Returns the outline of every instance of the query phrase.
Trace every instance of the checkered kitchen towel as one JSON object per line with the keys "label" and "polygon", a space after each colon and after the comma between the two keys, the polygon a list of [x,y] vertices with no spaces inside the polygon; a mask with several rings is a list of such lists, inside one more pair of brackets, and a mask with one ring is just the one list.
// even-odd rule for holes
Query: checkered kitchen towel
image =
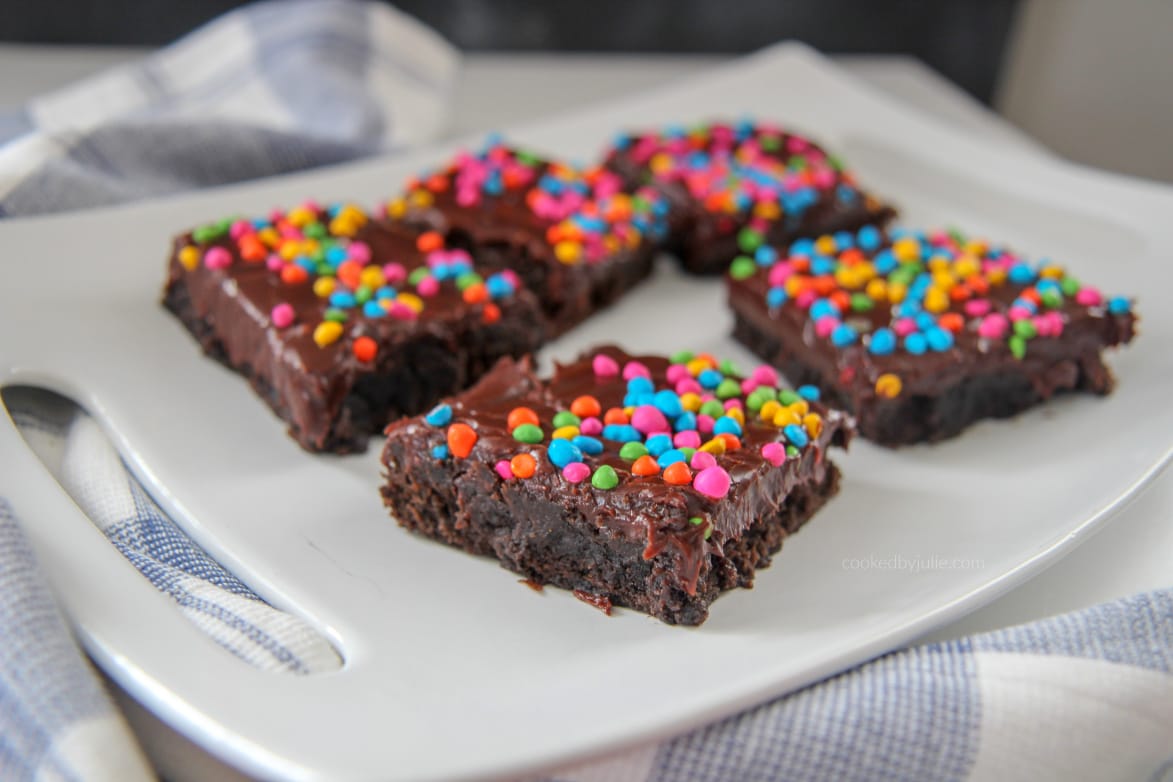
{"label": "checkered kitchen towel", "polygon": [[[1173,781],[1173,594],[1172,590],[1143,595],[1020,628],[894,653],[782,699],[680,738],[553,775],[567,782],[834,779],[1132,779]],[[384,7],[301,0],[247,7],[142,62],[42,99],[15,113],[0,111],[0,214],[19,215],[82,207],[333,162],[424,138],[439,125],[456,58],[428,32]],[[295,675],[327,670],[339,664],[331,647],[303,623],[268,606],[203,552],[165,517],[128,473],[95,424],[68,402],[44,393],[10,391],[4,398],[28,443],[118,549],[188,617],[230,652],[253,664]],[[132,738],[66,631],[10,508],[0,498],[0,779],[135,779],[150,776]],[[23,509],[25,522],[35,523],[35,509]]]}
{"label": "checkered kitchen towel", "polygon": [[443,125],[459,61],[458,54],[430,29],[385,5],[313,0],[259,3],[229,14],[142,61],[101,74],[35,100],[21,109],[0,109],[0,217],[65,211],[336,163],[430,139]]}

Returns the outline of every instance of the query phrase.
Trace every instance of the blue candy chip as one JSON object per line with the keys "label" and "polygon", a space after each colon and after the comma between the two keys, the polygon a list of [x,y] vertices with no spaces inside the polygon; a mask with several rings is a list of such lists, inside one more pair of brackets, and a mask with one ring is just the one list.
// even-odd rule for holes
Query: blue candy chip
{"label": "blue candy chip", "polygon": [[846,347],[855,343],[859,335],[852,326],[840,323],[832,332],[831,339],[833,344],[838,347]]}
{"label": "blue candy chip", "polygon": [[767,293],[766,299],[768,307],[773,308],[781,307],[788,299],[787,293],[783,287],[771,287]]}
{"label": "blue candy chip", "polygon": [[677,449],[673,448],[665,451],[657,457],[657,463],[663,470],[673,463],[687,461],[684,453]]}
{"label": "blue candy chip", "polygon": [[635,376],[627,382],[627,390],[629,394],[633,394],[654,393],[655,389],[653,384],[649,377],[641,376]]}
{"label": "blue candy chip", "polygon": [[451,407],[447,404],[440,404],[426,414],[425,419],[428,424],[436,427],[445,426],[451,422],[453,415]]}
{"label": "blue candy chip", "polygon": [[572,462],[579,462],[583,460],[584,456],[582,450],[570,441],[563,439],[555,439],[551,440],[547,448],[547,455],[549,459],[554,465],[560,469]]}
{"label": "blue candy chip", "polygon": [[925,331],[925,337],[930,348],[935,351],[940,352],[949,350],[954,345],[954,338],[951,332],[945,329],[938,327],[934,327]]}
{"label": "blue candy chip", "polygon": [[431,450],[431,454],[435,459],[442,460],[448,458],[449,454],[449,447],[445,444],[435,445]]}
{"label": "blue candy chip", "polygon": [[1108,312],[1114,315],[1120,315],[1127,314],[1131,309],[1130,301],[1124,297],[1112,297],[1108,303]]}
{"label": "blue candy chip", "polygon": [[790,424],[783,428],[783,432],[788,442],[796,447],[801,448],[807,445],[809,440],[806,430],[803,427],[796,424]]}
{"label": "blue candy chip", "polygon": [[904,344],[905,349],[910,353],[917,355],[922,354],[926,351],[928,344],[924,335],[918,332],[914,332],[905,337]]}
{"label": "blue candy chip", "polygon": [[610,424],[605,426],[602,433],[604,439],[623,443],[627,442],[640,440],[642,437],[641,433],[634,427],[630,425],[618,424]]}
{"label": "blue candy chip", "polygon": [[816,402],[821,398],[821,393],[818,387],[809,384],[800,386],[795,390],[800,396],[809,401]]}
{"label": "blue candy chip", "polygon": [[742,427],[736,420],[728,416],[723,416],[714,421],[713,432],[716,434],[732,434],[739,437],[742,435]]}
{"label": "blue candy chip", "polygon": [[704,389],[713,389],[717,387],[724,378],[722,373],[714,369],[709,368],[701,371],[697,377],[697,380]]}
{"label": "blue candy chip", "polygon": [[675,418],[673,425],[675,432],[694,430],[697,428],[697,419],[696,414],[690,411],[685,411]]}
{"label": "blue candy chip", "polygon": [[665,389],[655,393],[653,405],[668,418],[675,418],[685,411],[678,395],[673,391]]}
{"label": "blue candy chip", "polygon": [[671,436],[661,433],[649,437],[645,443],[645,446],[653,457],[658,457],[673,447]]}
{"label": "blue candy chip", "polygon": [[604,449],[603,443],[599,439],[585,435],[579,435],[571,438],[570,442],[581,450],[584,454],[595,455],[602,453]]}
{"label": "blue candy chip", "polygon": [[890,354],[894,351],[897,342],[895,333],[890,329],[886,327],[881,327],[871,334],[868,347],[870,352],[875,355],[886,355]]}

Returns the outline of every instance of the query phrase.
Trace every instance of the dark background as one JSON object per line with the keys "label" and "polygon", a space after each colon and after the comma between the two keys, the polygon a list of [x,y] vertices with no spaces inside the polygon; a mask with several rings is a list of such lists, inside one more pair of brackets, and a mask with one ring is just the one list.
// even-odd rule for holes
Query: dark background
{"label": "dark background", "polygon": [[[669,0],[398,0],[397,6],[426,22],[464,50],[493,51],[665,52],[744,53],[785,38],[800,39],[828,53],[910,54],[914,55],[985,102],[989,102],[1019,0]],[[231,0],[0,0],[0,41],[73,44],[161,45],[243,2]]]}

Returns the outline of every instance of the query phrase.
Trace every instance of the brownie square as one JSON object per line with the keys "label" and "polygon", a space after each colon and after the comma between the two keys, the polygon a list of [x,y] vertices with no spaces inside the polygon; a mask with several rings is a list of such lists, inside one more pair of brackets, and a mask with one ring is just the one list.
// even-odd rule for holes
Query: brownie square
{"label": "brownie square", "polygon": [[387,203],[388,218],[422,229],[440,231],[452,246],[465,248],[487,269],[513,268],[541,302],[554,334],[560,334],[617,298],[648,275],[664,231],[667,206],[653,189],[636,187],[625,190],[620,176],[600,167],[581,169],[546,160],[491,139],[479,153],[460,153],[440,169],[409,181],[404,195]]}
{"label": "brownie square", "polygon": [[698,625],[706,619],[711,602],[725,589],[752,586],[755,570],[767,566],[787,535],[794,532],[837,491],[839,472],[825,456],[830,445],[845,446],[851,433],[846,415],[819,404],[817,388],[781,389],[774,369],[762,366],[746,376],[707,355],[633,356],[607,345],[557,369],[548,381],[537,377],[529,360],[503,360],[470,390],[439,405],[426,415],[391,424],[383,456],[385,503],[399,523],[410,530],[476,554],[492,557],[534,585],[556,585],[599,607],[630,606],[672,624]]}
{"label": "brownie square", "polygon": [[1033,263],[1008,249],[954,232],[893,231],[887,238],[872,226],[798,242],[780,251],[767,246],[731,265],[728,283],[729,302],[735,317],[735,337],[782,371],[790,381],[819,385],[828,401],[854,413],[862,436],[888,447],[953,437],[978,419],[1009,417],[1066,390],[1108,394],[1114,381],[1102,358],[1103,349],[1132,340],[1137,319],[1129,299],[1105,297],[1097,288],[1083,284],[1063,268],[1047,261]]}
{"label": "brownie square", "polygon": [[174,240],[163,304],[181,320],[206,352],[246,377],[259,395],[289,424],[289,434],[307,450],[343,453],[364,449],[369,434],[378,433],[389,420],[425,410],[440,397],[466,387],[503,356],[524,354],[536,348],[544,337],[544,323],[536,302],[509,271],[482,274],[464,250],[447,250],[436,236],[421,237],[374,221],[354,205],[319,206],[311,203],[258,220],[225,219],[181,235]]}
{"label": "brownie square", "polygon": [[717,122],[690,127],[676,126],[657,131],[621,133],[606,155],[605,165],[621,174],[629,186],[650,185],[661,191],[671,204],[669,250],[676,254],[687,271],[698,274],[722,274],[738,254],[752,253],[763,244],[785,244],[797,238],[856,229],[864,225],[885,225],[896,211],[860,188],[851,172],[814,142],[771,123]]}

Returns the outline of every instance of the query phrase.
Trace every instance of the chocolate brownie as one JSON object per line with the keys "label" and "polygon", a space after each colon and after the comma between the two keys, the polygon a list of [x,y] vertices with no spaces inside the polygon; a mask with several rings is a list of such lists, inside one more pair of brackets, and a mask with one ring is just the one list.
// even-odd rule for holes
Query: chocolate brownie
{"label": "chocolate brownie", "polygon": [[466,248],[487,269],[513,268],[542,303],[554,334],[563,332],[617,298],[648,275],[666,227],[667,205],[654,189],[637,187],[625,191],[620,176],[600,167],[579,169],[540,158],[492,139],[478,154],[460,153],[439,170],[408,181],[405,195],[387,203],[388,218],[442,233],[453,246]]}
{"label": "chocolate brownie", "polygon": [[828,401],[855,413],[862,436],[888,446],[951,438],[978,419],[1008,417],[1066,390],[1108,394],[1114,381],[1102,358],[1103,349],[1132,340],[1138,319],[1128,298],[1109,298],[1051,262],[1032,263],[1008,249],[954,232],[893,231],[888,238],[871,226],[859,230],[795,242],[780,252],[766,245],[731,266],[727,290],[735,318],[734,336],[777,367],[792,381],[819,385]]}
{"label": "chocolate brownie", "polygon": [[447,250],[437,234],[419,236],[372,220],[352,204],[323,208],[312,203],[258,220],[225,219],[185,234],[175,239],[163,303],[187,326],[206,352],[246,376],[259,395],[289,424],[289,434],[308,450],[344,453],[364,449],[367,438],[394,418],[423,411],[443,396],[466,387],[503,356],[527,353],[543,340],[544,323],[537,303],[511,272],[481,273],[464,250]]}
{"label": "chocolate brownie", "polygon": [[671,205],[669,250],[676,254],[687,271],[699,274],[722,274],[738,254],[752,253],[763,244],[784,244],[798,238],[887,223],[896,211],[860,188],[851,172],[814,142],[771,123],[717,122],[689,127],[677,126],[658,131],[621,134],[606,155],[605,165],[621,174],[629,186],[651,185],[662,192]]}
{"label": "chocolate brownie", "polygon": [[744,377],[730,364],[687,352],[667,358],[630,355],[609,345],[557,369],[548,381],[536,376],[529,360],[503,360],[474,387],[421,416],[391,424],[383,457],[387,475],[382,491],[387,506],[403,527],[476,554],[492,557],[533,585],[549,584],[568,589],[597,607],[630,606],[672,624],[698,625],[706,619],[711,602],[725,589],[752,586],[755,570],[767,566],[785,538],[807,521],[837,490],[838,471],[826,457],[830,445],[845,446],[851,433],[846,415],[819,404],[817,388],[783,389],[773,368],[763,366]]}

